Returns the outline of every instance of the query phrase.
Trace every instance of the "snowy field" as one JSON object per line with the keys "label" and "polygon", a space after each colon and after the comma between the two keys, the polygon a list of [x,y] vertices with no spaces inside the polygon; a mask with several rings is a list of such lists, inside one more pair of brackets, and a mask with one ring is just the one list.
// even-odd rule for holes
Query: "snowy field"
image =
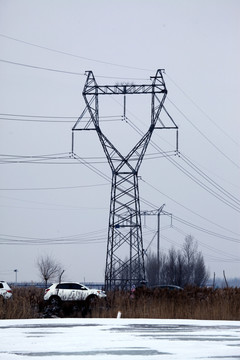
{"label": "snowy field", "polygon": [[17,320],[0,320],[0,360],[7,360],[36,359],[48,360],[101,359],[111,360],[116,359],[158,359],[163,360],[172,359],[176,360],[181,359],[240,359],[240,321],[211,321],[189,320],[137,319],[115,319],[51,319]]}

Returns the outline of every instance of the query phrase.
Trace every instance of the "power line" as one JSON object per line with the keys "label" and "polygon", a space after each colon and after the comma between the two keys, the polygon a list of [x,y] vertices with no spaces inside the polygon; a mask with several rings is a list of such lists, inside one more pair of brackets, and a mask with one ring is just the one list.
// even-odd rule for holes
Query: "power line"
{"label": "power line", "polygon": [[176,216],[177,215],[172,215],[174,220],[178,221],[190,227],[200,231],[208,234],[209,235],[226,240],[231,241],[236,243],[240,243],[240,239],[235,238],[223,235],[219,233],[217,233],[199,226],[195,224],[189,222]]}
{"label": "power line", "polygon": [[184,95],[202,114],[206,117],[226,136],[234,143],[235,143],[239,148],[240,144],[233,139],[229,134],[214,121],[195,101],[174,81],[169,75],[169,74],[165,72],[166,75],[170,80]]}
{"label": "power line", "polygon": [[19,117],[23,117],[38,118],[57,119],[61,118],[62,119],[76,119],[80,116],[59,116],[53,115],[55,116],[49,115],[42,115],[26,114],[4,113],[0,113],[0,116],[4,116]]}
{"label": "power line", "polygon": [[44,187],[20,188],[0,188],[0,191],[34,191],[45,190],[43,191],[50,190],[59,190],[72,189],[85,188],[89,188],[103,186],[110,185],[107,183],[104,183],[100,184],[91,184],[87,185],[71,186],[53,187]]}
{"label": "power line", "polygon": [[85,74],[84,73],[72,72],[64,70],[54,69],[52,68],[42,67],[34,65],[27,64],[23,63],[15,62],[3,59],[0,59],[1,62],[8,63],[8,64],[20,66],[30,68],[41,70],[49,71],[54,72],[67,74],[81,76],[85,76]]}
{"label": "power line", "polygon": [[[230,258],[230,260],[236,260],[236,256],[228,253],[224,251],[214,247],[210,245],[196,239],[198,244],[199,244],[203,247],[217,254],[226,256]],[[173,229],[179,233],[185,236],[187,236],[187,233],[186,233],[181,229],[177,227],[173,224],[172,226],[172,230]],[[240,260],[240,259],[238,260],[239,262]]]}
{"label": "power line", "polygon": [[[12,65],[20,66],[28,68],[53,72],[71,75],[81,76],[85,76],[85,73],[74,72],[70,71],[57,69],[39,66],[24,63],[9,61],[11,60],[1,59],[0,58],[0,62],[6,63]],[[145,79],[134,78],[124,77],[113,77],[101,75],[98,75],[99,78],[106,78],[117,79],[140,80],[147,80]]]}
{"label": "power line", "polygon": [[[192,174],[172,158],[166,156],[167,160],[169,161],[182,172],[205,190],[233,209],[239,212],[240,212],[240,208],[226,199],[220,194],[219,194],[208,186],[198,179]],[[142,131],[134,124],[128,119],[129,124],[140,134],[142,134]],[[157,150],[161,153],[163,152],[161,148],[151,140],[151,145]],[[207,178],[202,171],[198,169],[198,174],[199,174],[203,177],[206,182]],[[222,192],[222,191],[220,186],[218,186],[218,190],[221,194]],[[229,196],[225,190],[225,193],[223,193],[224,196],[229,197]],[[212,180],[211,185],[213,185],[213,181]],[[195,168],[197,168],[196,165]],[[210,179],[209,176],[208,179]],[[216,188],[216,186],[213,187]]]}
{"label": "power line", "polygon": [[138,70],[143,71],[151,71],[153,70],[141,68],[129,66],[127,65],[118,64],[90,58],[81,56],[71,53],[55,49],[29,42],[19,39],[2,34],[0,34],[0,36],[14,41],[22,43],[28,45],[46,50],[52,52],[56,53],[61,54],[72,57],[89,61],[100,63],[113,66],[125,68]]}
{"label": "power line", "polygon": [[[226,202],[222,197],[218,195],[213,191],[207,187],[202,183],[198,181],[198,184],[202,184],[200,185],[206,189],[204,190],[206,190],[213,194],[214,192],[215,194],[215,195],[222,199],[222,201],[229,205],[229,206],[233,207],[233,206]],[[192,175],[184,169],[182,168],[183,173],[184,171],[185,173],[185,174],[191,177],[192,179]],[[204,135],[193,123],[192,125],[199,130],[202,135]],[[207,141],[210,141],[212,145],[214,145],[216,147],[206,136],[203,136],[209,140]],[[186,116],[177,108],[182,114],[186,119]],[[226,155],[220,150],[222,154],[226,157]],[[177,164],[178,168],[181,168],[181,167],[182,166],[178,165]],[[237,165],[234,163],[237,167],[239,165]],[[189,118],[188,120],[190,121]],[[228,156],[227,158],[229,159]],[[139,134],[139,131],[138,132]],[[176,166],[176,163],[175,164]],[[206,180],[206,177],[205,178]]]}
{"label": "power line", "polygon": [[236,163],[229,157],[216,145],[193,123],[172,101],[168,98],[168,100],[188,122],[204,137],[217,151],[229,161],[235,166],[239,169],[240,169],[240,166]]}
{"label": "power line", "polygon": [[[65,123],[76,122],[77,117],[79,116],[61,116],[31,115],[10,114],[3,113],[2,115],[0,112],[0,120],[12,121],[25,122],[32,122],[57,123]],[[118,115],[120,116],[104,116],[100,117],[100,118],[102,122],[111,121],[122,121],[122,116]],[[87,122],[88,117],[85,117]]]}
{"label": "power line", "polygon": [[[27,155],[16,155],[4,154],[0,154],[0,164],[38,164],[42,165],[43,164],[58,164],[60,165],[65,164],[70,165],[74,165],[78,164],[74,161],[74,159],[69,157],[70,155],[56,157],[46,156],[43,157],[39,155],[33,155],[35,156]],[[96,156],[94,157],[82,157],[81,159],[88,162],[90,164],[106,164],[106,159],[103,157]],[[175,153],[170,151],[163,154],[158,153],[154,153],[146,154],[146,159],[144,160],[152,160],[152,159],[175,155]],[[61,161],[54,162],[51,160],[66,160],[65,159],[69,161],[65,162]],[[135,161],[135,158],[132,158],[131,161]]]}
{"label": "power line", "polygon": [[[226,196],[230,196],[235,203],[235,201],[239,202],[239,200],[235,198],[235,197],[220,186],[201,170],[194,164],[189,160],[188,165],[189,166],[190,166],[189,162],[191,162],[191,167],[201,176],[212,185],[215,187],[217,187],[220,192],[224,192]],[[129,124],[139,135],[143,135],[143,133],[128,117],[126,123]],[[167,155],[167,153],[163,151],[160,147],[151,140],[151,143],[155,149],[157,149],[161,154],[165,153],[165,155]],[[184,169],[179,163],[178,166],[174,159],[170,159],[166,156],[166,158],[176,166],[184,173]],[[191,177],[189,171],[187,175],[186,171],[185,174],[186,175],[191,178],[191,179],[203,187],[203,184],[201,185],[200,184],[199,180],[196,179],[196,177]],[[122,104],[115,99],[114,100],[122,107]],[[182,153],[178,152],[179,157],[181,153],[181,160],[183,155],[186,158]],[[204,189],[209,192],[208,187]],[[136,116],[135,117],[136,119],[140,121]],[[166,112],[167,112],[165,108],[166,107],[163,107]],[[175,154],[176,156],[176,151]]]}
{"label": "power line", "polygon": [[240,205],[240,200],[238,199],[233,195],[227,191],[222,187],[219,185],[206,174],[195,165],[189,158],[184,155],[180,153],[180,157],[194,170],[200,175],[208,182],[211,184],[221,192],[231,199],[234,202],[238,205]]}
{"label": "power line", "polygon": [[142,179],[142,181],[155,190],[160,193],[164,196],[166,197],[177,204],[193,214],[199,217],[216,226],[231,233],[235,235],[240,236],[240,235],[236,233],[231,230],[226,228],[221,225],[218,224],[203,216],[190,209],[184,205],[178,202],[171,197],[162,192],[158,189],[146,181],[147,180]]}

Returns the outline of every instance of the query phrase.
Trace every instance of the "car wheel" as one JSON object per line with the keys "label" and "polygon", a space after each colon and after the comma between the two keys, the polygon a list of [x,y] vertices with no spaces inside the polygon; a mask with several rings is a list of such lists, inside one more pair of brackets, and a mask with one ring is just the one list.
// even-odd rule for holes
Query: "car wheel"
{"label": "car wheel", "polygon": [[60,305],[61,299],[57,296],[52,296],[49,300],[49,302],[50,304],[55,306]]}
{"label": "car wheel", "polygon": [[97,300],[97,296],[93,295],[89,296],[86,300],[86,301],[88,308],[90,308],[94,307],[94,304],[95,306]]}

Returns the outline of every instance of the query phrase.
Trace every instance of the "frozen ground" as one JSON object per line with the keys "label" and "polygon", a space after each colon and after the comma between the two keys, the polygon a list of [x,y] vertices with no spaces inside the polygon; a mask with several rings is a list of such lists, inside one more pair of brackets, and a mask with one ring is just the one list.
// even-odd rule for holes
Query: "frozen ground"
{"label": "frozen ground", "polygon": [[102,359],[106,360],[119,359],[123,360],[144,359],[174,360],[183,359],[240,359],[240,321],[210,321],[188,320],[136,319],[119,319],[54,319],[20,320],[0,320],[0,360],[19,360],[23,359],[42,360],[48,360]]}

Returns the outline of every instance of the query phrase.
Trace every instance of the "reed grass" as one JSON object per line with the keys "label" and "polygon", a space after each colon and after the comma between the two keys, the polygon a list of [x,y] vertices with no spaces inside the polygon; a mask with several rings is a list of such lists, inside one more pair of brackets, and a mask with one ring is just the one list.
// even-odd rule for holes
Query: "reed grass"
{"label": "reed grass", "polygon": [[44,290],[34,287],[26,288],[13,288],[13,298],[6,300],[0,297],[0,319],[20,319],[50,317],[54,316],[63,317],[83,317],[106,318],[116,318],[118,313],[121,312],[121,318],[143,318],[176,319],[196,319],[219,320],[240,320],[240,288],[226,288],[222,289],[202,288],[195,288],[191,287],[187,288],[182,291],[175,290],[159,289],[152,290],[148,289],[138,289],[132,294],[126,291],[113,291],[107,293],[107,298],[99,301],[90,309],[86,309],[82,304],[68,302],[57,308],[51,308],[43,299]]}

